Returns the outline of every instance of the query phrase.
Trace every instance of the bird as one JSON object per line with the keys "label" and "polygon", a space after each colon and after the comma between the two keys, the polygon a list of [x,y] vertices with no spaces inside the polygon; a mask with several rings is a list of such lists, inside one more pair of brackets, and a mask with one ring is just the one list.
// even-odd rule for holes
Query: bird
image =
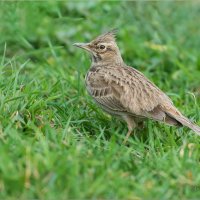
{"label": "bird", "polygon": [[118,46],[116,42],[116,30],[111,30],[97,37],[88,43],[75,43],[72,45],[83,49],[90,53],[91,57],[91,66],[85,77],[85,82],[87,90],[94,100],[104,111],[113,116],[118,117],[125,121],[127,124],[128,130],[123,143],[125,144],[133,131],[138,125],[146,119],[150,119],[170,125],[180,127],[185,126],[191,129],[199,135],[200,135],[200,127],[192,122],[179,111],[174,105],[171,99],[142,73],[136,69],[125,64],[123,60]]}

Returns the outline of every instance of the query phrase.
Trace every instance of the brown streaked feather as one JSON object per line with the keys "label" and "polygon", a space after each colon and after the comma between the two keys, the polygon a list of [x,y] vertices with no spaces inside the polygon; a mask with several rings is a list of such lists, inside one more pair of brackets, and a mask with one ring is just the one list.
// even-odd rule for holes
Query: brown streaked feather
{"label": "brown streaked feather", "polygon": [[157,121],[164,122],[170,125],[175,125],[179,126],[183,125],[187,126],[192,129],[196,132],[199,131],[198,128],[179,112],[174,106],[170,98],[157,87],[150,81],[141,73],[135,69],[125,66],[121,67],[115,66],[107,66],[99,68],[95,71],[94,69],[89,73],[86,79],[88,90],[93,97],[105,110],[109,112],[120,113],[126,113],[131,116],[145,117],[153,119]]}
{"label": "brown streaked feather", "polygon": [[[97,73],[93,71],[88,73],[88,78],[86,78],[88,89],[93,94],[97,92],[94,92],[100,88],[103,89],[106,87],[109,87],[114,99],[128,112],[133,113],[140,116],[145,116],[147,111],[151,111],[160,104],[164,97],[171,105],[171,100],[161,91],[140,73],[134,69],[126,66],[122,67],[112,67],[102,67]],[[96,97],[93,95],[94,99]]]}
{"label": "brown streaked feather", "polygon": [[181,125],[186,126],[191,129],[199,135],[200,135],[200,127],[192,122],[186,117],[181,114],[174,106],[168,107],[162,106],[162,110],[169,116],[173,119],[174,119],[180,123]]}
{"label": "brown streaked feather", "polygon": [[113,30],[107,32],[101,35],[94,39],[96,40],[92,41],[93,42],[97,43],[104,42],[111,42],[111,41],[115,42],[115,40],[117,29],[113,29]]}
{"label": "brown streaked feather", "polygon": [[[101,104],[101,105],[120,112],[124,111],[130,114],[146,117],[150,117],[149,116],[148,112],[151,111],[158,106],[161,101],[165,98],[171,103],[170,99],[140,73],[132,68],[124,66],[125,67],[109,66],[106,67],[96,68],[96,72],[94,69],[88,73],[86,77],[86,81],[88,90],[95,100]],[[162,121],[162,119],[158,119],[152,115],[152,118]],[[108,91],[105,93],[104,91]]]}
{"label": "brown streaked feather", "polygon": [[88,91],[98,104],[100,104],[106,111],[110,110],[112,112],[126,112],[126,110],[119,100],[120,94],[122,92],[114,82],[110,83],[105,79],[105,74],[102,73],[101,70],[96,70],[99,72],[94,71],[94,68],[93,71],[89,71],[86,77],[86,82]]}

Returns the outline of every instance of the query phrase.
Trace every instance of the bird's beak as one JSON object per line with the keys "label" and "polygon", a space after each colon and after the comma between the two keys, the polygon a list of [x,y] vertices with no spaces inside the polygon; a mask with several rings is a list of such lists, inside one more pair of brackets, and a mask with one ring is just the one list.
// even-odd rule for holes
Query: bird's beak
{"label": "bird's beak", "polygon": [[75,43],[72,45],[86,50],[90,52],[91,52],[90,45],[90,43]]}

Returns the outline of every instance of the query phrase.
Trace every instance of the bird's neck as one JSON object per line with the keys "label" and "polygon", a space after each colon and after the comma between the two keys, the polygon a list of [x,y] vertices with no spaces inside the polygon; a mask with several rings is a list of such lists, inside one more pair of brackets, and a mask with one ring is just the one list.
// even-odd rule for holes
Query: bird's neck
{"label": "bird's neck", "polygon": [[123,64],[123,60],[121,56],[122,55],[117,55],[109,58],[105,58],[107,59],[100,57],[102,56],[97,55],[93,56],[95,55],[92,55],[92,66],[98,65],[97,66],[112,65],[112,66],[115,65],[119,65]]}

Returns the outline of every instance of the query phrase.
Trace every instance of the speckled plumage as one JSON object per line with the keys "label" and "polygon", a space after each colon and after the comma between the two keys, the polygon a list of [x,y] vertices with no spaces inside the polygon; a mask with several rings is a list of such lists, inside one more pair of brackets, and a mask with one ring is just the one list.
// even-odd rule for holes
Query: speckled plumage
{"label": "speckled plumage", "polygon": [[92,56],[92,65],[86,76],[86,86],[89,93],[93,98],[102,108],[104,110],[110,114],[118,116],[125,120],[127,123],[129,130],[125,140],[126,141],[133,129],[137,126],[137,122],[146,118],[149,118],[158,121],[164,122],[170,125],[187,126],[200,135],[200,127],[194,124],[187,118],[183,116],[173,104],[170,98],[142,74],[142,73],[135,69],[126,65],[123,61],[119,50],[115,40],[115,35],[112,31],[98,37],[89,43],[85,44],[76,43],[75,45],[84,49],[90,52]]}

